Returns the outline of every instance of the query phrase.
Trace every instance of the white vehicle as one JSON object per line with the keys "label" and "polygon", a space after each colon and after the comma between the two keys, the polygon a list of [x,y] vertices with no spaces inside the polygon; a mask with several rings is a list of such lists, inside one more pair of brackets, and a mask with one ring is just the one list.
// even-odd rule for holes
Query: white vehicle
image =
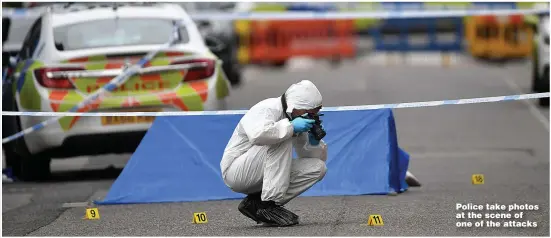
{"label": "white vehicle", "polygon": [[[12,83],[4,94],[3,111],[34,111],[61,112],[69,110],[123,71],[124,67],[136,63],[146,54],[157,49],[169,40],[176,22],[185,22],[178,28],[179,42],[173,46],[164,50],[144,67],[148,70],[133,76],[110,94],[103,97],[79,111],[83,112],[156,111],[196,111],[225,109],[225,100],[229,93],[229,83],[221,68],[221,62],[212,52],[186,11],[177,4],[124,4],[120,3],[62,6],[52,6],[36,20],[24,40],[17,64],[10,77]],[[4,145],[8,165],[20,180],[39,180],[49,175],[51,158],[64,158],[87,155],[97,155],[115,153],[132,153],[155,118],[145,117],[64,117],[56,123],[29,134],[20,139]],[[48,117],[20,116],[3,116],[3,138],[48,119]]]}
{"label": "white vehicle", "polygon": [[[235,30],[235,22],[228,20],[197,20],[196,23],[202,35],[206,38],[214,38],[221,42],[221,47],[212,51],[224,62],[223,69],[233,87],[242,84],[242,74],[243,68],[238,59],[238,52],[240,40]],[[190,14],[205,12],[214,12],[233,13],[250,11],[254,7],[254,3],[242,2],[180,2],[179,4]]]}
{"label": "white vehicle", "polygon": [[[532,86],[532,91],[540,93],[545,92],[549,92],[550,88],[549,83],[550,79],[549,72],[549,35],[550,33],[549,16],[546,16],[540,20],[537,26],[537,34],[535,34],[534,45],[535,48],[533,58],[533,64],[532,75],[533,79]],[[549,106],[549,98],[543,98],[538,101],[541,106]]]}

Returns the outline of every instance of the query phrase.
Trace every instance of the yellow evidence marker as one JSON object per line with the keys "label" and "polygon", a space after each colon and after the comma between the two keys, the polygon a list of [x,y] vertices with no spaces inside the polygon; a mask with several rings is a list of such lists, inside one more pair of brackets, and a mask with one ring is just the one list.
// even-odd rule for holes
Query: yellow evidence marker
{"label": "yellow evidence marker", "polygon": [[86,211],[85,219],[90,220],[100,219],[100,217],[99,212],[97,208],[87,208]]}
{"label": "yellow evidence marker", "polygon": [[484,184],[484,175],[480,174],[473,174],[472,177],[472,183],[473,185],[477,185]]}
{"label": "yellow evidence marker", "polygon": [[381,215],[370,215],[368,221],[368,226],[384,226],[384,223]]}
{"label": "yellow evidence marker", "polygon": [[205,212],[201,212],[197,213],[194,213],[193,216],[193,224],[201,224],[208,223],[208,220]]}

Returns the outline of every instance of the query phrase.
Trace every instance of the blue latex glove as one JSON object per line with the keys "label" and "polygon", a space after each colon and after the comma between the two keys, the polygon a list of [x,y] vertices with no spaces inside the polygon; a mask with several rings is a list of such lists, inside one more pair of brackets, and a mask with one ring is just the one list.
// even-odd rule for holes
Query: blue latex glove
{"label": "blue latex glove", "polygon": [[311,129],[315,121],[310,119],[305,119],[301,117],[299,117],[291,121],[292,125],[293,125],[294,133],[300,133],[305,132]]}
{"label": "blue latex glove", "polygon": [[309,143],[314,146],[318,146],[320,142],[321,141],[316,140],[312,134],[310,133],[308,133]]}

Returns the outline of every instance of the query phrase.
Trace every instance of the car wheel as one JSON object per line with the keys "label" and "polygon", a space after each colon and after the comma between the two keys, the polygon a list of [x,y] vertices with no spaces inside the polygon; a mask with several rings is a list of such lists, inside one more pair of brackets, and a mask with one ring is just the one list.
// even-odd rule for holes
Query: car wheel
{"label": "car wheel", "polygon": [[14,176],[19,180],[24,181],[39,181],[47,179],[50,175],[50,165],[52,159],[40,156],[35,156],[29,153],[28,149],[24,140],[23,137],[11,142],[4,145],[4,150],[6,157],[6,161],[7,167],[10,167]]}
{"label": "car wheel", "polygon": [[238,61],[237,52],[235,49],[239,48],[237,46],[231,49],[230,48],[230,53],[228,55],[228,63],[224,68],[224,70],[232,86],[236,86],[240,85],[242,81],[241,72],[241,67]]}
{"label": "car wheel", "polygon": [[39,156],[32,157],[30,156],[28,157],[22,157],[20,168],[20,172],[19,179],[25,181],[42,181],[47,179],[50,177],[51,173],[50,167],[51,163],[51,159]]}
{"label": "car wheel", "polygon": [[[18,180],[27,181],[37,181],[47,179],[50,174],[50,165],[51,159],[32,155],[29,151],[23,136],[19,138],[3,145],[4,151],[6,158],[6,166],[12,169],[12,173]],[[3,132],[9,136],[21,131],[21,129],[19,117],[15,116],[3,116],[3,121],[2,128]],[[18,109],[13,98],[10,90],[6,90],[3,107],[9,110],[18,111]]]}
{"label": "car wheel", "polygon": [[241,84],[241,73],[237,71],[232,67],[232,68],[227,69],[226,74],[231,84],[231,86],[237,86]]}
{"label": "car wheel", "polygon": [[540,98],[539,101],[539,105],[543,107],[549,107],[549,98]]}
{"label": "car wheel", "polygon": [[239,71],[238,73],[238,67],[236,67],[234,61],[233,63],[231,59],[228,59],[228,62],[223,65],[223,70],[227,78],[230,82],[232,86],[239,85],[241,80],[241,76]]}
{"label": "car wheel", "polygon": [[[550,87],[549,83],[549,68],[546,68],[544,72],[544,74],[537,82],[537,92],[541,93],[546,92],[548,92]],[[549,99],[551,98],[540,98],[539,101],[539,105],[543,107],[549,107]]]}

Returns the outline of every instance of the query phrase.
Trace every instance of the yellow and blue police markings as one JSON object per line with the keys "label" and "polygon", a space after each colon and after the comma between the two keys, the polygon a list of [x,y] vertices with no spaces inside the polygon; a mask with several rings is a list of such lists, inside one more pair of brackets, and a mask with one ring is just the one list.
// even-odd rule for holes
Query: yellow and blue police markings
{"label": "yellow and blue police markings", "polygon": [[[168,72],[158,75],[165,85],[162,92],[156,93],[141,91],[132,93],[127,90],[117,93],[115,89],[112,93],[119,97],[109,97],[98,100],[83,108],[79,109],[79,113],[95,109],[117,108],[129,106],[129,98],[120,96],[132,95],[135,100],[131,102],[137,106],[149,106],[172,105],[184,111],[204,111],[203,105],[209,96],[208,83],[204,81],[181,83],[181,74]],[[18,62],[15,71],[19,76],[12,84],[12,95],[20,98],[20,109],[24,111],[38,111],[51,110],[55,112],[67,112],[83,101],[88,95],[84,92],[92,93],[101,87],[106,86],[104,80],[99,78],[85,78],[77,78],[73,79],[77,90],[46,90],[50,102],[51,109],[42,108],[42,99],[38,90],[35,86],[32,71],[45,65],[40,60],[28,59]],[[218,101],[229,95],[229,83],[222,69],[222,65],[219,61],[216,66],[218,74],[215,84],[215,96]],[[58,120],[63,130],[70,130],[78,120],[78,117],[64,117]],[[106,69],[110,64],[106,61],[91,61],[84,64],[87,68],[92,67],[96,69]],[[167,65],[172,62],[161,54],[149,61],[151,65]],[[149,79],[137,75],[131,76],[123,86],[134,85]],[[214,53],[209,56],[215,58]]]}

